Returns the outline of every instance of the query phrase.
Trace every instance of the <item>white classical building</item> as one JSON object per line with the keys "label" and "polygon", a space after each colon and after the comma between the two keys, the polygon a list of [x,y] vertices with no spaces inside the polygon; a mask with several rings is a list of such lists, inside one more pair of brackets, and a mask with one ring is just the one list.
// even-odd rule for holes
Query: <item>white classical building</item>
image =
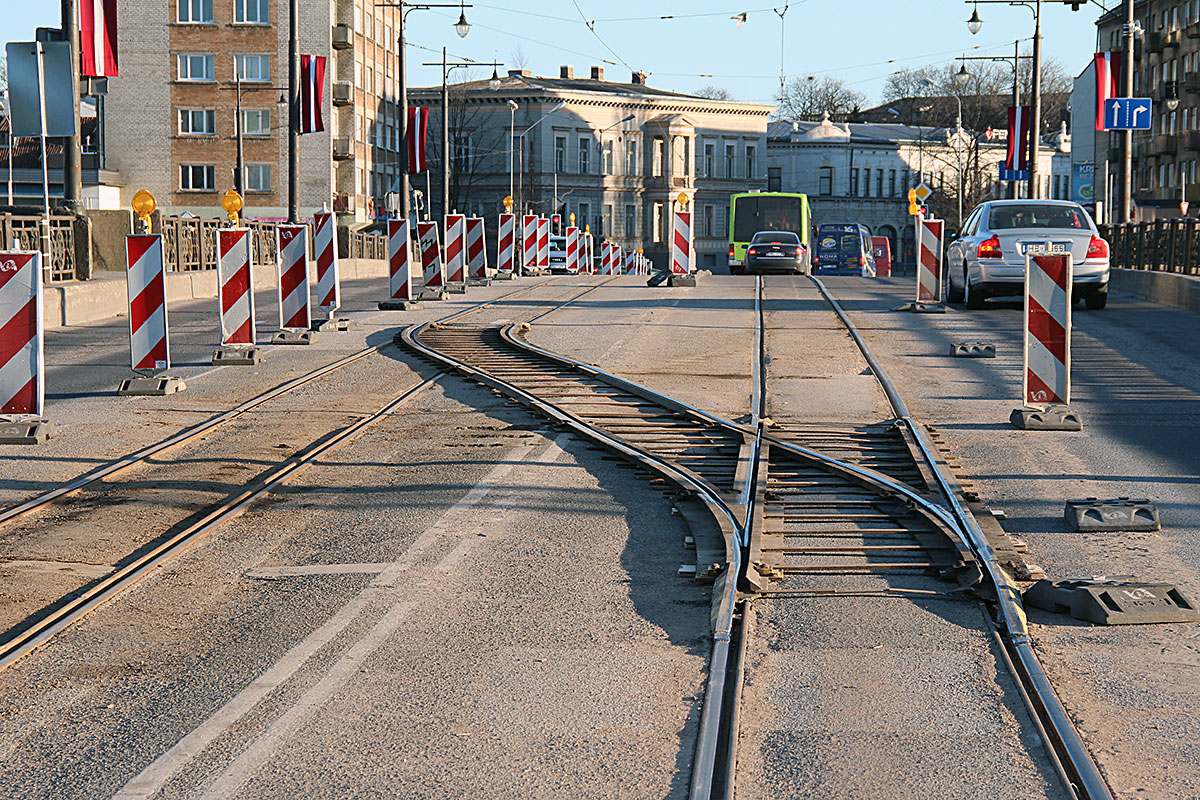
{"label": "white classical building", "polygon": [[[874,235],[889,238],[895,262],[913,263],[912,218],[908,215],[907,190],[923,182],[935,192],[928,203],[954,227],[958,225],[959,180],[964,181],[964,219],[976,203],[1001,195],[1004,188],[998,179],[998,165],[1005,157],[1004,131],[993,132],[992,136],[953,129],[878,123],[833,123],[826,118],[820,122],[781,120],[769,124],[767,140],[767,190],[802,192],[809,194],[815,223],[858,222],[868,226]],[[1042,197],[1070,198],[1070,138],[1065,129],[1040,148],[1040,161],[1044,182],[1039,193]]]}

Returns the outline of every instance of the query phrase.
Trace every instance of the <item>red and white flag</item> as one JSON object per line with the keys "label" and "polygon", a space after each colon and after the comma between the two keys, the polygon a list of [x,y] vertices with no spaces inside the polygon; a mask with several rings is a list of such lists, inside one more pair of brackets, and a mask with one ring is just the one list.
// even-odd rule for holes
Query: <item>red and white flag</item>
{"label": "red and white flag", "polygon": [[429,114],[428,107],[408,107],[408,115],[405,147],[407,172],[413,174],[427,171],[428,167],[426,159],[426,137]]}
{"label": "red and white flag", "polygon": [[301,55],[301,105],[300,134],[304,134],[325,131],[322,116],[322,105],[326,63],[326,56]]}
{"label": "red and white flag", "polygon": [[93,77],[115,77],[119,75],[117,61],[117,0],[79,0],[80,24],[81,75]]}
{"label": "red and white flag", "polygon": [[1026,106],[1008,107],[1008,137],[1006,157],[1004,164],[1007,169],[1013,171],[1023,171],[1028,169],[1028,154],[1030,134],[1030,108]]}
{"label": "red and white flag", "polygon": [[1100,131],[1106,130],[1105,119],[1105,107],[1108,100],[1120,96],[1120,83],[1123,53],[1119,51],[1094,53],[1094,65],[1096,84],[1095,130]]}

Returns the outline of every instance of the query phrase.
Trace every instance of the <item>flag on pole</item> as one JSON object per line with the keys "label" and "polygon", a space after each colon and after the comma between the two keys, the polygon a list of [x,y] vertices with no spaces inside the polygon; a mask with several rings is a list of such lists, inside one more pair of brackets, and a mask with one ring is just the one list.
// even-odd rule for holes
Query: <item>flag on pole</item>
{"label": "flag on pole", "polygon": [[408,107],[408,113],[405,149],[406,159],[406,172],[410,174],[425,172],[428,167],[426,159],[426,137],[429,114],[428,107]]}
{"label": "flag on pole", "polygon": [[1120,83],[1123,55],[1121,51],[1094,53],[1094,66],[1096,86],[1095,131],[1101,131],[1106,130],[1105,121],[1105,105],[1108,100],[1120,96]]}
{"label": "flag on pole", "polygon": [[325,131],[322,116],[322,104],[326,62],[326,56],[301,55],[301,94],[300,134],[304,134]]}
{"label": "flag on pole", "polygon": [[1028,169],[1028,155],[1030,132],[1030,110],[1028,106],[1008,107],[1008,138],[1006,155],[1004,166],[1011,171],[1023,171]]}
{"label": "flag on pole", "polygon": [[115,77],[119,75],[117,63],[117,0],[79,0],[79,14],[81,63],[80,72],[83,76],[96,77]]}

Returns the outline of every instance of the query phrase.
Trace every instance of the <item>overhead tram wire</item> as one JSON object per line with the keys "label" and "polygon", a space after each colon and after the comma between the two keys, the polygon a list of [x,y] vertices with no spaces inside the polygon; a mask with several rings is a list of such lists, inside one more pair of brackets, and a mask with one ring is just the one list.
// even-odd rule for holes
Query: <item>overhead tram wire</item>
{"label": "overhead tram wire", "polygon": [[571,0],[574,6],[578,12],[585,25],[596,39],[622,64],[633,72],[632,66],[626,61],[600,36],[595,27],[595,21],[588,22],[577,0]]}

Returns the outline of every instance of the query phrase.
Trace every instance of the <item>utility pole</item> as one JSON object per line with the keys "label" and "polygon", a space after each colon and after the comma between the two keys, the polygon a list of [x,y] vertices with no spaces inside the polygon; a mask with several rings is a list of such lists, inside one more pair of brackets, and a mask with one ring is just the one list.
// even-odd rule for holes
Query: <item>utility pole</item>
{"label": "utility pole", "polygon": [[[407,13],[403,3],[399,3],[398,44],[399,99],[400,113],[399,125],[400,137],[399,147],[401,152],[398,159],[400,166],[400,219],[409,220],[410,186],[409,172],[412,166],[408,163],[408,110],[407,95],[405,18]],[[428,197],[427,202],[432,200]]]}
{"label": "utility pole", "polygon": [[[1132,155],[1133,131],[1128,129],[1123,134],[1123,145],[1122,192],[1119,223],[1131,222],[1133,212],[1132,189],[1133,181],[1132,174],[1133,168]],[[1133,85],[1135,34],[1134,0],[1125,0],[1126,11],[1125,52],[1123,61],[1124,75],[1124,95],[1129,98],[1133,97]]]}
{"label": "utility pole", "polygon": [[300,89],[299,18],[299,0],[289,0],[289,151],[288,184],[288,221],[296,224],[299,220],[298,182],[299,172],[300,122]]}
{"label": "utility pole", "polygon": [[79,100],[79,74],[81,66],[79,31],[78,23],[79,17],[78,0],[61,0],[62,29],[64,41],[69,42],[72,62],[71,75],[72,87],[71,94],[76,133],[73,137],[64,137],[64,154],[63,197],[65,204],[72,212],[79,213],[82,209],[81,201],[82,193]]}
{"label": "utility pole", "polygon": [[442,71],[443,78],[441,95],[442,111],[442,163],[443,167],[442,176],[442,194],[443,218],[450,213],[450,173],[451,169],[449,158],[449,118],[447,63],[447,50],[443,46]]}
{"label": "utility pole", "polygon": [[1041,112],[1041,44],[1040,21],[1041,0],[1036,0],[1035,11],[1035,29],[1033,42],[1032,89],[1032,114],[1029,149],[1029,199],[1039,198],[1039,163]]}

